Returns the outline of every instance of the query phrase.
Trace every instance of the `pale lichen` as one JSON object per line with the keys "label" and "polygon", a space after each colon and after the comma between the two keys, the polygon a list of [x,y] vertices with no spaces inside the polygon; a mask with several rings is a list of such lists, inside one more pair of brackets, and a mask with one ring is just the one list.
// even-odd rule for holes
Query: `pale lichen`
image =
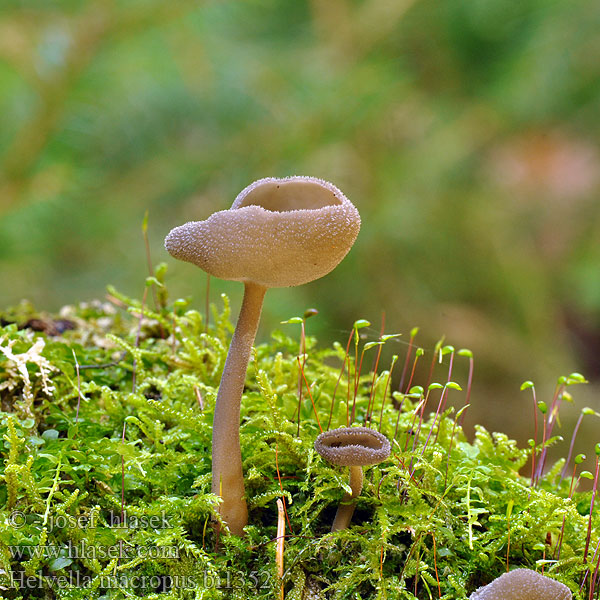
{"label": "pale lichen", "polygon": [[22,384],[22,400],[20,408],[25,417],[33,417],[32,408],[34,400],[33,383],[28,365],[36,365],[38,372],[38,377],[43,393],[50,397],[53,393],[55,388],[50,378],[51,373],[57,369],[41,354],[45,346],[45,339],[39,336],[26,352],[16,353],[12,351],[17,340],[2,336],[0,340],[0,351],[7,359],[7,363],[4,367],[6,379],[0,382],[0,390],[12,391]]}

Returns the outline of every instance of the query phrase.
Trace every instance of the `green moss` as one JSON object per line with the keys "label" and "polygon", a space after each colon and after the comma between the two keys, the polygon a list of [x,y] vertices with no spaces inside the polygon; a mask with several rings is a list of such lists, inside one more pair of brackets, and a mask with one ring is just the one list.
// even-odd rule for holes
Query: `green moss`
{"label": "green moss", "polygon": [[[181,302],[154,310],[111,289],[112,303],[92,303],[63,309],[60,319],[35,313],[31,307],[4,313],[0,342],[0,419],[3,486],[0,490],[0,582],[3,598],[40,598],[273,599],[279,592],[275,555],[278,498],[284,497],[287,511],[284,586],[286,599],[465,598],[476,588],[504,572],[507,563],[542,570],[571,587],[575,598],[587,598],[587,591],[578,592],[587,567],[582,560],[587,538],[590,492],[569,495],[570,479],[560,480],[560,462],[534,485],[520,473],[531,454],[506,436],[477,427],[474,441],[467,440],[451,407],[434,416],[438,402],[448,389],[461,390],[457,384],[446,382],[392,395],[386,372],[355,375],[354,346],[345,364],[345,344],[322,349],[312,337],[306,340],[306,361],[298,360],[300,345],[292,325],[272,333],[271,342],[257,347],[249,368],[242,408],[241,440],[250,515],[247,537],[217,536],[211,523],[218,500],[210,492],[212,410],[232,329],[226,297],[207,328],[203,315]],[[355,400],[356,421],[363,422],[371,406],[372,425],[395,440],[391,459],[366,471],[365,486],[350,528],[333,534],[328,530],[347,483],[347,473],[326,464],[313,451],[313,441],[332,413],[332,427],[344,424]],[[589,563],[598,542],[598,516],[592,522]],[[439,349],[447,366],[455,351],[447,345]],[[30,328],[32,315],[39,320],[35,332]]]}

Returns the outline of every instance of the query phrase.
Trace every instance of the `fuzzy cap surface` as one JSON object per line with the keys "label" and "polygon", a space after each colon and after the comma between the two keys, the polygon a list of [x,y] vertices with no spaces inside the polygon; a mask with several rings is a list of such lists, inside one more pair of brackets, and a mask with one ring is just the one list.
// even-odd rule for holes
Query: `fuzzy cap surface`
{"label": "fuzzy cap surface", "polygon": [[221,279],[254,282],[267,288],[296,286],[318,279],[333,270],[350,250],[358,234],[361,222],[358,211],[339,189],[329,182],[311,177],[291,177],[282,179],[270,178],[258,180],[239,193],[230,210],[218,211],[204,221],[192,221],[173,229],[165,239],[165,247],[171,255],[178,259],[193,263],[212,275]]}
{"label": "fuzzy cap surface", "polygon": [[471,594],[470,600],[572,600],[572,594],[568,587],[555,580],[528,569],[516,569],[500,576],[486,586],[480,588]]}

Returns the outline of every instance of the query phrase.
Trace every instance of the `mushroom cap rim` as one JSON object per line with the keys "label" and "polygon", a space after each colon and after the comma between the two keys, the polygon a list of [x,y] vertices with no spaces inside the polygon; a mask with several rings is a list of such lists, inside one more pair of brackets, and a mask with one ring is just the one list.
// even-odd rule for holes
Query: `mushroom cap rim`
{"label": "mushroom cap rim", "polygon": [[[317,438],[314,445],[315,449],[325,460],[337,466],[369,466],[381,463],[388,458],[391,452],[391,446],[389,440],[381,433],[367,427],[342,427],[321,433]],[[351,443],[366,438],[376,441],[377,447],[359,443]]]}
{"label": "mushroom cap rim", "polygon": [[[272,213],[284,212],[309,211],[317,211],[321,210],[327,206],[333,206],[347,204],[352,204],[341,190],[336,186],[327,180],[311,176],[294,175],[279,178],[277,177],[264,177],[253,182],[244,188],[236,197],[232,205],[228,210],[239,210],[251,206],[255,206]],[[338,201],[338,203],[312,209],[292,209],[284,211],[272,211],[256,204],[248,204],[243,206],[239,206],[251,192],[265,184],[286,184],[296,182],[301,182],[314,184],[331,192]]]}

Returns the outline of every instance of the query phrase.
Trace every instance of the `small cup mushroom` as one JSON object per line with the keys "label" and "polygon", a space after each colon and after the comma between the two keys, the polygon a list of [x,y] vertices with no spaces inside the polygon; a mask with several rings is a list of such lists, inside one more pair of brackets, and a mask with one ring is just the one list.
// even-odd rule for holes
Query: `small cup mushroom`
{"label": "small cup mushroom", "polygon": [[555,580],[528,569],[522,568],[513,570],[500,576],[489,584],[480,588],[471,594],[470,600],[572,600],[572,594],[567,586]]}
{"label": "small cup mushroom", "polygon": [[230,209],[215,213],[204,221],[190,222],[173,229],[165,238],[165,248],[175,258],[193,263],[215,277],[243,282],[245,287],[241,310],[225,364],[216,400],[213,423],[212,472],[212,491],[223,499],[218,511],[232,533],[241,535],[248,518],[245,498],[239,432],[241,400],[251,348],[255,338],[265,292],[268,288],[296,286],[318,279],[333,270],[350,250],[360,230],[360,217],[358,211],[339,189],[330,183],[317,178],[296,176],[282,179],[266,178],[252,183],[238,195]]}
{"label": "small cup mushroom", "polygon": [[317,438],[314,445],[316,451],[326,460],[335,466],[348,466],[350,470],[349,485],[352,493],[345,494],[337,510],[331,530],[336,531],[347,528],[349,525],[356,506],[356,499],[362,491],[363,479],[363,467],[380,463],[390,456],[391,448],[388,439],[382,434],[367,427],[343,427],[321,433]]}

